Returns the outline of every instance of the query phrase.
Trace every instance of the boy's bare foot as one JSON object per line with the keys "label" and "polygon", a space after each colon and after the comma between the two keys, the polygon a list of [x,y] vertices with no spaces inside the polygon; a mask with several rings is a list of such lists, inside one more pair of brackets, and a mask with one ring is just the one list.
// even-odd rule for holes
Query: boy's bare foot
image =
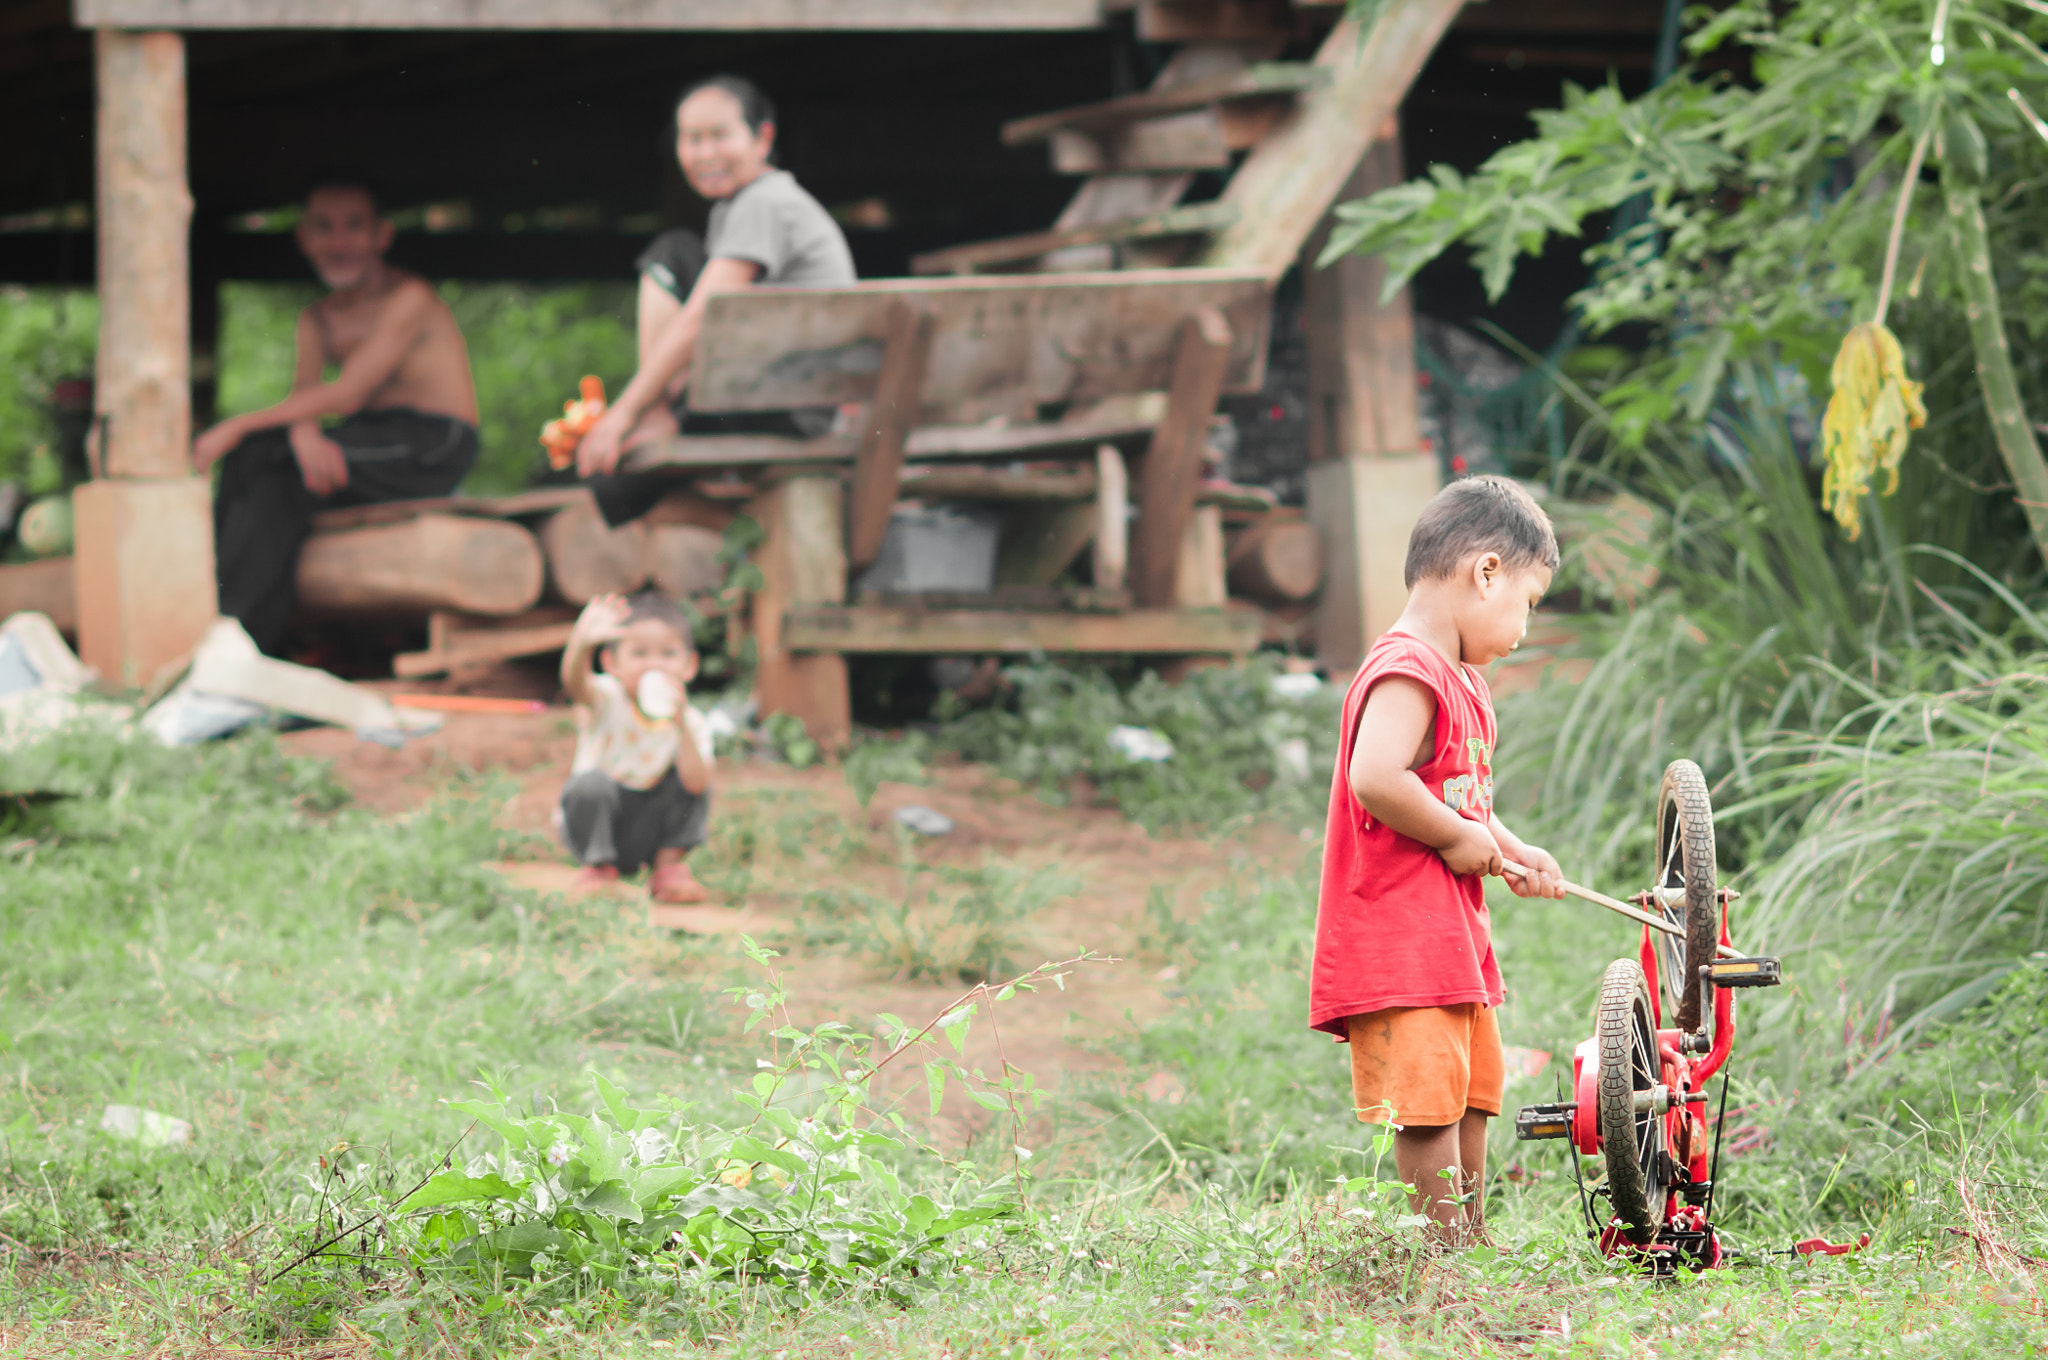
{"label": "boy's bare foot", "polygon": [[706,902],[710,896],[709,890],[696,880],[685,862],[657,865],[649,880],[650,895],[654,901],[671,904],[691,904]]}
{"label": "boy's bare foot", "polygon": [[612,864],[590,864],[582,867],[573,878],[569,886],[569,892],[580,894],[600,891],[617,885],[620,875],[618,868]]}

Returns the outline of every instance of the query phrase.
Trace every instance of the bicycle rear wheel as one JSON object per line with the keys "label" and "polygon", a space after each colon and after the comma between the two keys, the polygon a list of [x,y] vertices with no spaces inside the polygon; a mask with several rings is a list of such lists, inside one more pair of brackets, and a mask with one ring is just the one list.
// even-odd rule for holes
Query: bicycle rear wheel
{"label": "bicycle rear wheel", "polygon": [[1603,978],[1596,1024],[1599,1057],[1598,1112],[1610,1203],[1626,1237],[1640,1246],[1651,1243],[1663,1224],[1667,1199],[1662,1115],[1637,1108],[1637,1095],[1659,1084],[1660,1066],[1647,982],[1640,964],[1623,958],[1610,964]]}
{"label": "bicycle rear wheel", "polygon": [[1655,895],[1660,914],[1686,932],[1683,940],[1657,931],[1655,938],[1659,968],[1678,1028],[1687,1035],[1701,1030],[1707,1019],[1706,994],[1697,971],[1715,958],[1720,926],[1716,852],[1711,804],[1703,772],[1690,760],[1676,760],[1666,767],[1659,793]]}

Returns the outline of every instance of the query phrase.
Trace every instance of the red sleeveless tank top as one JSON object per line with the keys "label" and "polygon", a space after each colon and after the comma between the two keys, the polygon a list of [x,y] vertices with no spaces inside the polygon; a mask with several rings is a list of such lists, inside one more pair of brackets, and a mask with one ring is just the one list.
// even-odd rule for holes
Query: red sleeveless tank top
{"label": "red sleeveless tank top", "polygon": [[1329,802],[1311,983],[1310,1026],[1344,1038],[1346,1017],[1386,1009],[1475,1003],[1498,1007],[1505,995],[1494,955],[1481,876],[1454,874],[1435,850],[1376,821],[1358,804],[1348,784],[1348,770],[1367,698],[1374,683],[1391,676],[1409,677],[1430,688],[1437,706],[1431,757],[1414,773],[1455,812],[1484,824],[1490,820],[1493,801],[1492,755],[1497,732],[1487,684],[1473,668],[1449,662],[1435,649],[1413,636],[1391,631],[1378,638],[1347,692],[1340,745]]}

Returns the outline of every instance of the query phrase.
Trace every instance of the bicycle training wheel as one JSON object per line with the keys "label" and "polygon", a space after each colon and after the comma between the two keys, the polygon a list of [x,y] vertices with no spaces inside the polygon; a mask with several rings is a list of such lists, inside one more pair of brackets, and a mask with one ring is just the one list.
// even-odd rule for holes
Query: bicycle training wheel
{"label": "bicycle training wheel", "polygon": [[1657,861],[1654,893],[1661,915],[1686,932],[1683,939],[1656,931],[1657,959],[1669,999],[1676,1008],[1676,1027],[1687,1035],[1700,1030],[1706,1021],[1705,994],[1697,970],[1715,958],[1720,926],[1715,842],[1712,814],[1706,782],[1699,766],[1688,760],[1671,761],[1664,774],[1658,798]]}
{"label": "bicycle training wheel", "polygon": [[1610,964],[1603,978],[1596,1021],[1599,1064],[1597,1087],[1599,1128],[1607,1172],[1606,1186],[1612,1208],[1627,1238],[1640,1246],[1653,1242],[1663,1222],[1667,1202],[1662,1115],[1636,1109],[1636,1096],[1659,1083],[1660,1070],[1647,981],[1637,961],[1625,959]]}

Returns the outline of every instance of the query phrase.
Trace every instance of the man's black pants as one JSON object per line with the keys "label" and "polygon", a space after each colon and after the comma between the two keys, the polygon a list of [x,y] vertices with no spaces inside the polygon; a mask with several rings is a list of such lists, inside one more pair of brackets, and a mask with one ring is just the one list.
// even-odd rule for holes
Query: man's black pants
{"label": "man's black pants", "polygon": [[403,407],[357,412],[326,431],[347,456],[349,483],[330,497],[320,498],[307,489],[284,427],[265,429],[247,437],[224,458],[213,512],[220,614],[237,619],[263,652],[277,656],[295,602],[295,574],[299,555],[318,510],[451,494],[474,463],[479,449],[477,428],[461,420]]}

